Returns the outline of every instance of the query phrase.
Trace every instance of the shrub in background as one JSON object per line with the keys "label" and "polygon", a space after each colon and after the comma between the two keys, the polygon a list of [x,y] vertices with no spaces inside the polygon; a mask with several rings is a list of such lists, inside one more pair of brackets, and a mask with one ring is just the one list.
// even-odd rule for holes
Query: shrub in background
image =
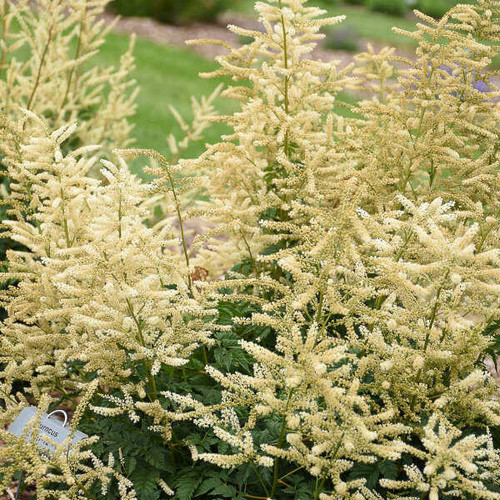
{"label": "shrub in background", "polygon": [[355,52],[359,51],[359,45],[360,35],[353,29],[340,28],[336,29],[330,29],[325,32],[326,37],[323,45],[328,49],[351,52]]}
{"label": "shrub in background", "polygon": [[436,18],[440,18],[451,8],[458,3],[472,3],[471,0],[466,0],[458,2],[457,0],[418,0],[416,7],[418,9],[426,14]]}
{"label": "shrub in background", "polygon": [[458,0],[346,0],[346,3],[358,5],[364,5],[372,10],[387,13],[393,15],[403,15],[407,13],[412,9],[416,8],[428,15],[438,18],[442,17],[448,10],[458,3],[471,3],[470,1],[458,2]]}
{"label": "shrub in background", "polygon": [[[4,152],[15,203],[5,227],[26,250],[8,252],[8,277],[20,281],[1,296],[9,316],[1,323],[0,354],[0,460],[5,488],[13,471],[21,469],[36,483],[37,497],[135,499],[249,498],[379,500],[393,496],[412,500],[454,497],[500,499],[499,454],[500,404],[497,384],[483,366],[498,326],[500,288],[498,130],[499,123],[498,88],[488,66],[497,52],[499,3],[491,0],[454,8],[441,24],[424,17],[412,36],[420,46],[404,70],[392,65],[393,49],[369,50],[346,68],[309,59],[322,28],[340,23],[300,0],[256,3],[264,31],[230,29],[254,40],[219,57],[220,68],[204,77],[231,76],[234,83],[223,94],[240,102],[240,110],[227,117],[214,116],[210,98],[194,103],[194,124],[180,122],[188,140],[198,138],[209,120],[225,120],[233,130],[196,159],[179,159],[184,143],[170,139],[171,159],[150,151],[121,150],[119,156],[150,155],[153,181],[145,184],[129,173],[123,159],[103,163],[104,183],[87,175],[100,156],[93,147],[71,148],[69,141],[76,128],[66,125],[52,132],[32,113],[3,120],[0,134],[12,147]],[[22,407],[33,403],[48,411],[63,402],[75,410],[75,424],[91,436],[76,454],[67,455],[60,446],[53,457],[39,457],[34,447],[2,430]],[[363,90],[365,96],[347,119],[334,112],[343,89]],[[189,246],[184,221],[193,214],[211,221],[210,229]],[[491,92],[474,88],[479,78]]]}
{"label": "shrub in background", "polygon": [[152,0],[112,0],[110,4],[110,9],[115,12],[125,16],[130,16],[147,17],[152,15]]}
{"label": "shrub in background", "polygon": [[366,0],[365,5],[372,10],[382,12],[393,15],[403,15],[410,9],[406,1],[407,0]]}
{"label": "shrub in background", "polygon": [[234,6],[234,2],[227,0],[119,0],[114,0],[111,4],[111,8],[117,13],[129,16],[147,16],[152,17],[162,22],[178,24],[187,23],[195,21],[214,21],[220,13],[225,11]]}

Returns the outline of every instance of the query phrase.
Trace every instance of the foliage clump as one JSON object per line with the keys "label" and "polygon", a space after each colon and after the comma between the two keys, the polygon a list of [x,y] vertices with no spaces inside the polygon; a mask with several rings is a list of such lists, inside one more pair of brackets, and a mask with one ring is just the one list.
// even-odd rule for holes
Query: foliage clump
{"label": "foliage clump", "polygon": [[154,18],[161,22],[179,24],[186,24],[194,22],[215,21],[220,13],[234,6],[234,1],[224,0],[205,0],[201,1],[193,0],[113,0],[110,7],[116,12],[122,15],[131,16],[146,16]]}
{"label": "foliage clump", "polygon": [[[49,466],[63,472],[57,481],[67,498],[229,498],[400,499],[499,498],[500,388],[484,365],[488,356],[496,355],[500,289],[499,162],[499,91],[490,63],[498,52],[500,5],[493,0],[455,6],[438,22],[424,14],[414,33],[400,32],[419,43],[413,60],[396,57],[392,49],[368,49],[346,67],[315,60],[311,54],[325,27],[342,22],[302,0],[256,2],[263,31],[229,28],[253,41],[218,58],[220,68],[204,77],[230,76],[234,82],[222,94],[239,102],[239,110],[228,117],[216,117],[210,98],[195,102],[192,127],[178,117],[186,136],[180,143],[170,137],[170,159],[152,151],[122,150],[104,161],[101,180],[88,175],[103,154],[89,143],[78,149],[67,146],[79,128],[66,123],[57,128],[31,110],[4,118],[5,162],[12,191],[6,233],[23,248],[9,250],[6,279],[16,280],[1,296],[8,315],[2,324],[1,351],[2,424],[7,424],[24,405],[38,403],[44,410],[64,402],[76,410],[75,424],[92,436],[67,462],[54,460]],[[24,467],[41,497],[51,495],[49,468],[23,459],[24,442],[5,434],[7,474]],[[224,120],[232,131],[195,159],[180,159],[187,141],[199,139],[209,120]],[[153,181],[141,182],[129,173],[124,157],[151,156]],[[186,220],[193,215],[206,221],[206,230],[190,243]],[[359,102],[353,106],[342,100],[344,90],[358,92]]]}

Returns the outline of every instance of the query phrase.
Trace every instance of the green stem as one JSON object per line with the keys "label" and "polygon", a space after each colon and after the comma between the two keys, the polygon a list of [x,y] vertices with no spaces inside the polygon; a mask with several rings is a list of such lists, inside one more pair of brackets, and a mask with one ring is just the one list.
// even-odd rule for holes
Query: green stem
{"label": "green stem", "polygon": [[314,500],[318,500],[319,498],[319,496],[323,489],[326,479],[326,477],[323,477],[321,481],[316,483],[316,486],[314,494]]}
{"label": "green stem", "polygon": [[27,103],[27,109],[30,110],[32,105],[35,94],[40,82],[41,74],[45,61],[52,38],[54,23],[52,23],[49,30],[47,41],[45,45],[37,72],[35,82],[31,93]]}
{"label": "green stem", "polygon": [[[327,476],[324,476],[321,481],[322,482],[316,483],[315,493],[314,500],[318,500],[319,496],[323,490],[325,482],[326,482]],[[333,454],[330,460],[333,461],[335,460],[339,452],[345,436],[346,432],[347,431],[343,431]]]}
{"label": "green stem", "polygon": [[437,170],[434,164],[434,161],[432,157],[430,161],[431,163],[431,168],[429,174],[429,188],[432,189],[433,187],[434,182]]}
{"label": "green stem", "polygon": [[262,477],[258,471],[257,467],[255,466],[253,462],[250,462],[250,464],[260,482],[263,488],[265,493],[268,498],[270,497],[269,492]]}
{"label": "green stem", "polygon": [[[282,419],[282,423],[280,433],[278,440],[277,447],[280,448],[282,447],[284,441],[286,430],[286,415],[291,398],[292,392],[290,390],[287,400],[285,410],[285,414]],[[279,481],[279,458],[275,456],[274,460],[273,481],[270,494],[270,498],[273,498]]]}
{"label": "green stem", "polygon": [[323,310],[324,299],[324,295],[323,291],[320,291],[319,293],[318,308],[316,312],[316,318],[315,320],[317,324],[319,324]]}
{"label": "green stem", "polygon": [[257,263],[256,261],[251,250],[251,248],[243,231],[244,230],[240,230],[240,232],[241,236],[249,254],[249,257],[252,264],[252,267],[256,275],[257,277],[258,275]]}
{"label": "green stem", "polygon": [[174,199],[177,215],[180,227],[181,235],[182,246],[187,268],[188,276],[187,274],[188,282],[188,286],[190,291],[192,292],[192,278],[190,270],[190,263],[186,240],[185,235],[183,218],[181,213],[180,202],[177,195],[173,178],[169,169],[167,168],[167,174],[171,187],[172,192]]}
{"label": "green stem", "polygon": [[[404,253],[405,252],[409,242],[412,238],[413,237],[413,233],[411,232],[406,236],[405,241],[402,247],[397,254],[395,260],[395,262],[399,262]],[[382,295],[378,297],[377,298],[374,305],[374,310],[380,310],[385,301],[388,297],[389,296],[384,296]],[[370,327],[370,331],[373,331],[375,324],[374,324]]]}
{"label": "green stem", "polygon": [[279,478],[278,482],[279,482],[292,475],[296,472],[304,468],[304,466],[300,466],[288,473]]}
{"label": "green stem", "polygon": [[[130,314],[137,328],[139,341],[142,347],[146,347],[145,339],[144,339],[142,327],[133,310],[132,304],[131,304],[129,299],[127,297],[126,301]],[[148,398],[152,401],[156,399],[157,395],[157,388],[155,378],[152,372],[152,364],[149,360],[145,360],[146,368],[149,380],[152,390],[152,397],[148,394]]]}
{"label": "green stem", "polygon": [[[81,49],[83,28],[87,6],[87,4],[85,3],[82,10],[82,16],[80,22],[80,26],[79,33],[76,50],[74,61],[76,62],[79,58]],[[67,82],[66,90],[63,98],[61,107],[61,111],[63,111],[68,97],[72,81],[75,71],[75,65],[73,65],[70,71]]]}
{"label": "green stem", "polygon": [[[61,210],[63,217],[63,229],[67,246],[68,248],[72,246],[70,241],[68,223],[66,217],[66,213],[65,200],[64,193],[62,187],[60,188],[61,206]],[[61,178],[59,174],[58,177],[59,184],[61,184]]]}
{"label": "green stem", "polygon": [[[289,83],[288,68],[289,70],[288,61],[288,45],[286,28],[285,21],[282,9],[283,9],[283,5],[282,0],[279,0],[279,6],[281,13],[280,17],[283,35],[283,48],[284,66],[287,73],[284,80],[284,99],[285,113],[289,116]],[[285,134],[285,138],[284,147],[287,158],[290,158],[289,143],[289,135],[288,130]]]}
{"label": "green stem", "polygon": [[[273,498],[279,481],[279,458],[275,457],[274,461],[273,480],[270,496],[270,498]],[[278,440],[278,448],[281,448],[283,444],[286,428],[286,421],[285,417],[283,417],[281,429],[280,434]]]}
{"label": "green stem", "polygon": [[[480,243],[479,243],[477,248],[476,253],[479,253],[482,249],[487,237],[493,228],[494,227],[496,226],[492,225],[489,229],[485,231],[481,238]],[[495,216],[497,219],[500,215],[500,209],[498,209],[495,215]]]}
{"label": "green stem", "polygon": [[122,192],[120,189],[119,196],[118,216],[118,231],[119,239],[123,238],[122,237],[122,220],[123,216],[122,205]]}
{"label": "green stem", "polygon": [[[85,495],[92,500],[97,500],[95,496],[90,492],[88,490],[78,479],[73,471],[70,471],[71,475],[79,489],[84,492]],[[68,448],[68,452],[69,454],[69,450]]]}
{"label": "green stem", "polygon": [[83,491],[86,496],[92,500],[97,500],[95,496],[90,492],[87,490],[85,486],[75,478],[76,483],[79,488]]}
{"label": "green stem", "polygon": [[7,29],[6,18],[6,0],[2,0],[2,8],[1,12],[2,20],[2,46],[6,48],[2,50],[2,54],[0,60],[0,81],[2,79],[7,48],[6,47],[6,33]]}
{"label": "green stem", "polygon": [[[436,295],[436,299],[432,310],[428,328],[427,330],[423,348],[423,353],[425,353],[428,347],[430,340],[431,331],[436,319],[439,306],[439,302],[441,293],[444,287],[444,282],[438,290]],[[423,368],[420,368],[417,373],[416,380],[417,386],[420,382],[423,371]],[[410,410],[413,412],[416,401],[416,395],[413,395],[410,404]],[[443,281],[446,281],[450,272],[448,269]]]}
{"label": "green stem", "polygon": [[407,247],[413,236],[413,232],[411,230],[407,236],[406,235],[405,241],[403,245],[399,251],[396,256],[396,262],[400,262],[399,261],[403,255],[407,248]]}
{"label": "green stem", "polygon": [[[412,157],[409,162],[409,163],[405,177],[403,181],[402,189],[402,193],[405,194],[408,183],[409,181],[411,186],[410,178],[411,180],[413,161],[416,157]],[[415,146],[421,135],[422,131],[421,131],[426,111],[426,107],[422,107],[420,115],[418,128],[415,137],[412,141]],[[432,68],[430,78],[431,78],[433,70]]]}
{"label": "green stem", "polygon": [[17,404],[18,404],[17,400],[10,395],[4,390],[0,388],[0,392],[2,393],[9,399],[13,402]]}

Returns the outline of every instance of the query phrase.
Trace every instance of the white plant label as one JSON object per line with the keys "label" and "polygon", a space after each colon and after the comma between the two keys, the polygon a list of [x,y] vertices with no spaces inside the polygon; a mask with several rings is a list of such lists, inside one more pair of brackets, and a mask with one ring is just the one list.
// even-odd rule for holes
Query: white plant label
{"label": "white plant label", "polygon": [[[60,444],[64,442],[71,433],[71,429],[65,428],[60,421],[50,417],[46,414],[43,414],[40,420],[39,427],[39,437],[36,444],[40,447],[41,454],[50,454],[55,451],[55,447],[53,443]],[[34,420],[39,410],[35,407],[26,407],[20,413],[9,427],[8,431],[14,435],[20,437],[28,424]],[[70,443],[75,443],[89,436],[80,431],[76,431]],[[47,436],[52,442],[46,442],[40,437],[43,435]],[[30,439],[29,433],[27,438]]]}

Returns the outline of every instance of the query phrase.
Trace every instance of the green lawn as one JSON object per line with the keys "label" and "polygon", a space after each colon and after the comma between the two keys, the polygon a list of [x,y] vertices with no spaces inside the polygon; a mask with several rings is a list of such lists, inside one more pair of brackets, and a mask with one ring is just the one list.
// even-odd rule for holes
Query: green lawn
{"label": "green lawn", "polygon": [[340,26],[347,28],[362,38],[373,40],[383,44],[403,48],[410,48],[415,46],[415,42],[411,40],[393,32],[392,28],[396,26],[403,29],[413,31],[415,28],[415,22],[401,17],[392,16],[377,12],[373,12],[361,6],[349,5],[344,4],[324,7],[331,15],[345,15],[346,19]]}
{"label": "green lawn", "polygon": [[[139,38],[137,41],[134,53],[137,67],[133,75],[140,88],[137,113],[133,120],[135,126],[134,135],[136,139],[135,147],[156,149],[164,154],[168,153],[166,138],[171,133],[181,138],[181,130],[168,108],[169,103],[174,105],[184,118],[189,119],[191,115],[190,100],[192,95],[199,98],[212,92],[220,82],[198,78],[198,72],[208,71],[216,67],[215,63],[195,54],[187,49],[182,49],[161,45]],[[99,54],[93,61],[103,65],[114,65],[128,45],[128,36],[112,33],[108,37]],[[206,138],[208,142],[216,141],[226,129],[224,125],[216,124],[208,130]],[[232,109],[233,104],[219,97],[216,108],[225,114]],[[193,144],[186,153],[194,156],[200,152],[203,144]]]}

